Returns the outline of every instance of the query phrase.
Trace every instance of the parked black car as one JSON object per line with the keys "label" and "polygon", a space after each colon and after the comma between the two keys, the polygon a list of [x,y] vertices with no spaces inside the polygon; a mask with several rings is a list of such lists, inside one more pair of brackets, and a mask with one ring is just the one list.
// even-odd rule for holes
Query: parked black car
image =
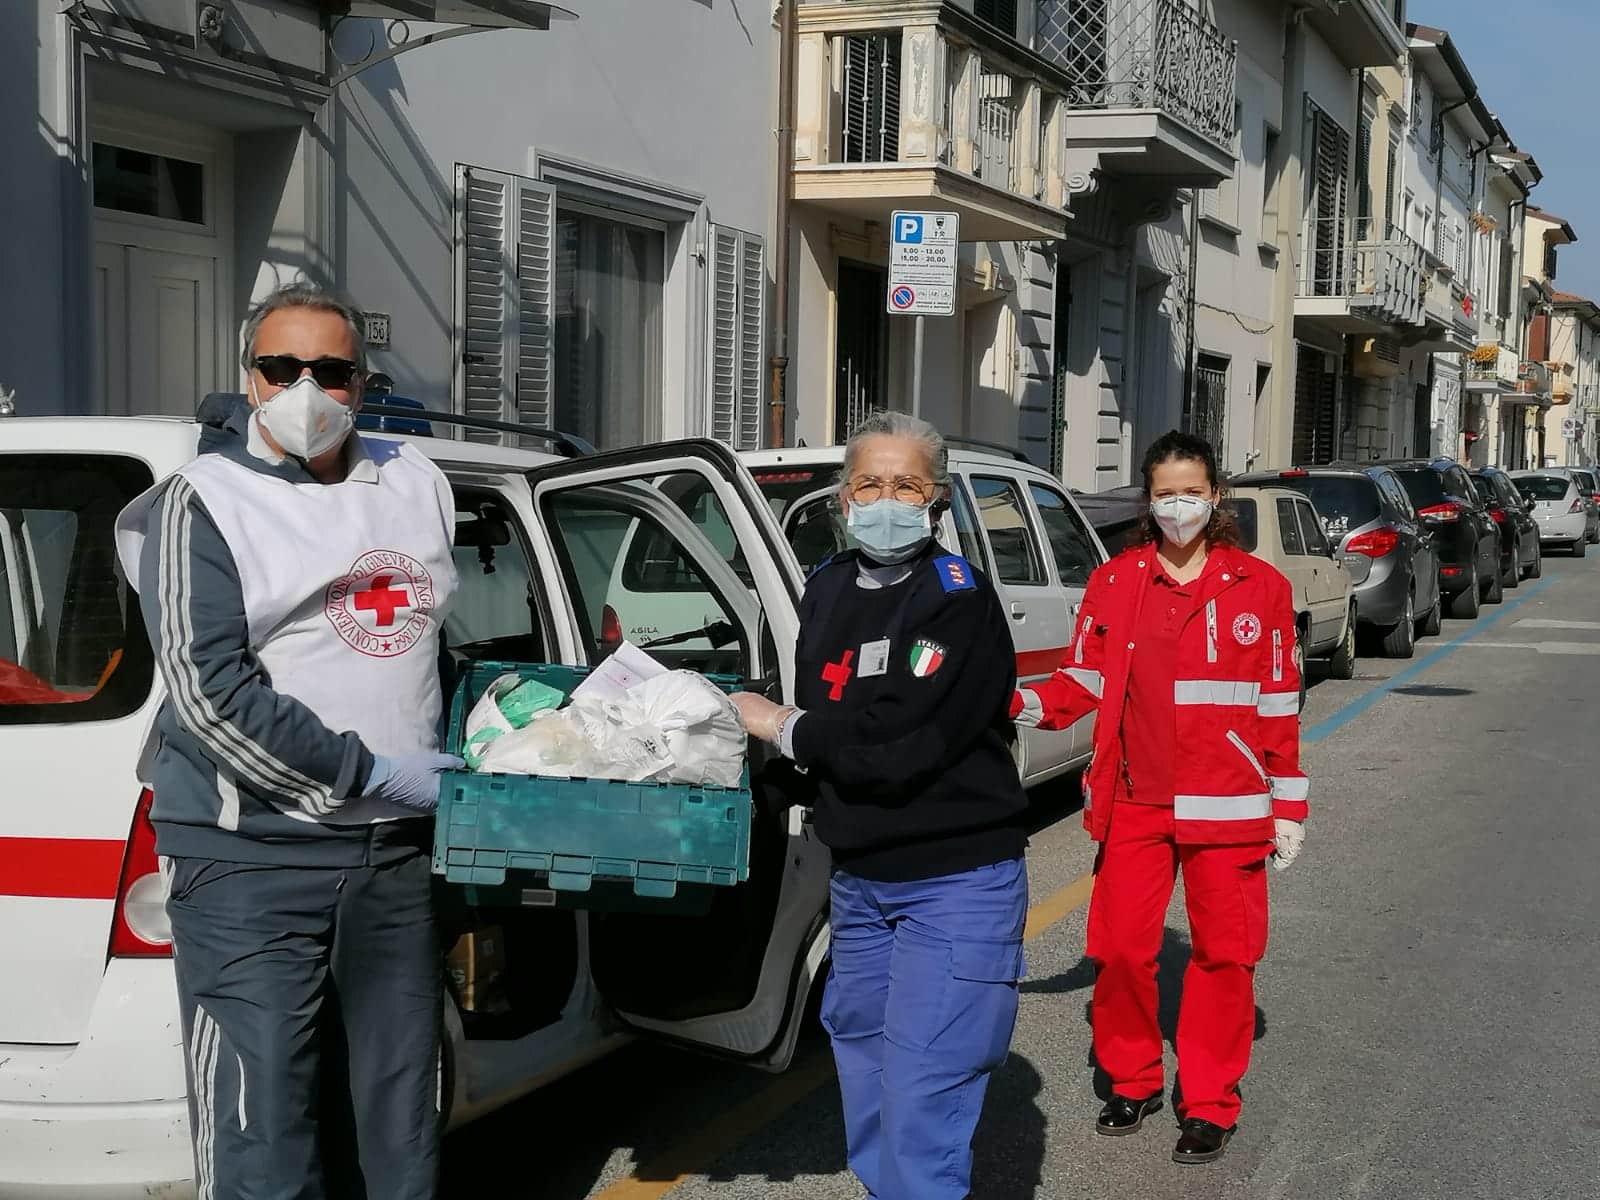
{"label": "parked black car", "polygon": [[1465,620],[1477,617],[1481,603],[1499,603],[1503,597],[1498,528],[1466,469],[1452,458],[1428,460],[1403,460],[1386,463],[1399,477],[1426,528],[1434,534],[1439,558],[1440,586],[1447,600],[1448,615]]}
{"label": "parked black car", "polygon": [[1385,655],[1410,658],[1418,634],[1437,635],[1442,616],[1439,564],[1432,533],[1425,528],[1399,478],[1388,467],[1337,463],[1328,465],[1240,475],[1229,482],[1242,486],[1277,486],[1299,491],[1310,499],[1336,549],[1336,555],[1353,579],[1359,626],[1380,636]]}
{"label": "parked black car", "polygon": [[1532,514],[1533,502],[1524,498],[1511,477],[1501,469],[1490,467],[1472,472],[1472,478],[1487,504],[1490,516],[1500,528],[1500,568],[1502,587],[1516,588],[1524,578],[1538,578],[1542,573],[1542,555],[1538,525]]}
{"label": "parked black car", "polygon": [[1073,488],[1073,496],[1079,507],[1096,532],[1109,556],[1114,556],[1129,545],[1137,533],[1141,521],[1150,509],[1140,486],[1127,486],[1096,493],[1085,493]]}

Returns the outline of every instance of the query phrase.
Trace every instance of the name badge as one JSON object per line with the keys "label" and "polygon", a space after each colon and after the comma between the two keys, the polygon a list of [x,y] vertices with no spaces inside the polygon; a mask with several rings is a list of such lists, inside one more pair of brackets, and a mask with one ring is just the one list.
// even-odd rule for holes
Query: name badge
{"label": "name badge", "polygon": [[860,677],[865,678],[886,675],[889,660],[891,644],[889,638],[880,641],[863,644],[861,648],[861,660]]}

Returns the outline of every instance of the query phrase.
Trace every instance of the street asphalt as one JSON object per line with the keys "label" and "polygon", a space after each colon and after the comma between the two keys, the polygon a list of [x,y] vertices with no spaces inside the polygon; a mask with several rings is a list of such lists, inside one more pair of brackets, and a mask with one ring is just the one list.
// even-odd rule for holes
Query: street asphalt
{"label": "street asphalt", "polygon": [[[1362,657],[1354,681],[1314,679],[1302,725],[1313,802],[1305,853],[1290,871],[1271,874],[1271,944],[1257,977],[1257,1041],[1238,1135],[1220,1163],[1180,1168],[1168,1159],[1176,1134],[1170,1107],[1130,1138],[1099,1138],[1086,1009],[1093,973],[1084,957],[1085,887],[1062,892],[1089,871],[1092,852],[1066,788],[1044,798],[1028,861],[1034,905],[1065,896],[1036,922],[1012,1056],[994,1081],[976,1144],[974,1200],[1162,1198],[1249,1200],[1556,1200],[1600,1197],[1591,1151],[1600,1139],[1600,1024],[1596,865],[1600,858],[1596,731],[1600,724],[1600,562],[1550,556],[1543,581],[1528,581],[1473,623],[1451,621],[1408,662]],[[448,1138],[444,1194],[453,1199],[495,1194],[532,1200],[827,1200],[865,1195],[845,1166],[839,1106],[824,1039],[813,1018],[791,1072],[775,1077],[661,1047],[636,1045]],[[1162,968],[1163,1013],[1170,1043],[1188,941],[1180,891],[1169,914]]]}

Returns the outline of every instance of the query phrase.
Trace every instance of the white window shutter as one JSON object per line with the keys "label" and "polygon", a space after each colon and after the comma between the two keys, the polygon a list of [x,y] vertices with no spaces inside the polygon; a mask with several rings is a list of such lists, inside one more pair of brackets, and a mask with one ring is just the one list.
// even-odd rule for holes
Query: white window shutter
{"label": "white window shutter", "polygon": [[[477,167],[458,165],[456,183],[457,230],[455,315],[458,344],[455,393],[457,406],[464,415],[500,421],[516,421],[548,428],[552,414],[554,189],[537,181]],[[464,436],[471,441],[502,444],[510,440],[506,434],[468,428]]]}
{"label": "white window shutter", "polygon": [[515,420],[546,429],[553,427],[554,294],[554,249],[556,196],[553,187],[528,179],[518,179],[518,221],[515,266],[517,285],[517,359]]}
{"label": "white window shutter", "polygon": [[[456,403],[465,416],[504,420],[512,381],[514,348],[507,345],[513,307],[506,253],[513,220],[509,207],[512,189],[510,175],[458,164],[456,181],[457,229],[456,328],[457,332]],[[498,443],[503,439],[495,433],[467,428],[466,440]]]}
{"label": "white window shutter", "polygon": [[711,228],[710,300],[709,307],[710,378],[709,385],[710,426],[712,437],[736,449],[757,449],[761,446],[763,401],[765,268],[763,240],[758,236],[715,224]]}

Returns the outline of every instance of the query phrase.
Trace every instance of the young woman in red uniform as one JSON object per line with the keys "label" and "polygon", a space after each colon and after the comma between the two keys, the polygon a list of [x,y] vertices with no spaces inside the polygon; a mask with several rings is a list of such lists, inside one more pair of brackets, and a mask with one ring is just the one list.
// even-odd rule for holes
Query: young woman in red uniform
{"label": "young woman in red uniform", "polygon": [[1285,868],[1300,853],[1308,783],[1300,768],[1295,616],[1289,583],[1275,568],[1239,549],[1223,512],[1215,455],[1205,440],[1175,432],[1158,439],[1144,459],[1143,474],[1150,512],[1142,540],[1098,569],[1089,582],[1066,660],[1050,680],[1020,689],[1012,705],[1017,723],[1059,730],[1098,709],[1093,761],[1084,783],[1086,827],[1100,846],[1088,925],[1088,952],[1098,968],[1091,1012],[1096,1060],[1111,1078],[1113,1096],[1098,1116],[1099,1133],[1130,1135],[1161,1105],[1164,1085],[1156,974],[1166,910],[1181,866],[1192,941],[1177,1034],[1180,1136],[1172,1157],[1183,1164],[1220,1158],[1234,1132],[1255,1028],[1253,974],[1267,941],[1266,858]]}

